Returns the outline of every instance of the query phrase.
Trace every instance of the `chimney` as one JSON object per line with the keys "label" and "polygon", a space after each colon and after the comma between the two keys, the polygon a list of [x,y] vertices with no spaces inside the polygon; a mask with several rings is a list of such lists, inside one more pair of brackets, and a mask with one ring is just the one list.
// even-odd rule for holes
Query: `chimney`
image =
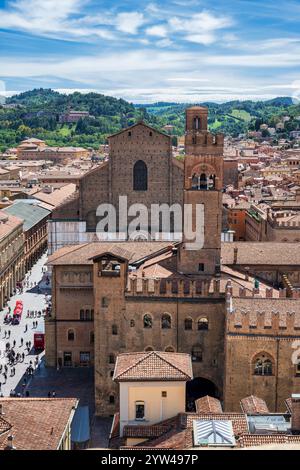
{"label": "chimney", "polygon": [[292,412],[291,429],[293,433],[298,434],[300,433],[300,394],[293,394],[292,397]]}
{"label": "chimney", "polygon": [[233,264],[237,264],[238,250],[238,249],[236,246],[234,249],[234,257]]}
{"label": "chimney", "polygon": [[15,450],[15,448],[13,444],[14,437],[15,436],[12,435],[8,436],[7,441],[7,445],[6,450]]}

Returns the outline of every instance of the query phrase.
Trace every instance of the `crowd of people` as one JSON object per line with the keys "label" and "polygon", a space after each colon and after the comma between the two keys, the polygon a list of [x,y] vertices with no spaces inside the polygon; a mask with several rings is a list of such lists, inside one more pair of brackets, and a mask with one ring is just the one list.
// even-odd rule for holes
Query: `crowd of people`
{"label": "crowd of people", "polygon": [[[36,370],[39,368],[40,363],[38,355],[29,361],[33,346],[32,341],[28,340],[28,329],[37,330],[39,325],[39,319],[46,316],[48,312],[47,308],[36,310],[32,310],[28,309],[25,322],[19,326],[20,330],[18,330],[19,336],[15,339],[16,334],[15,325],[19,324],[13,322],[14,315],[11,307],[6,301],[5,311],[2,311],[0,320],[4,323],[0,328],[0,337],[2,341],[0,341],[0,397],[3,397],[3,391],[7,394],[7,388],[10,383],[9,379],[17,375],[17,371],[21,369],[21,383],[20,380],[17,390],[11,389],[10,396],[29,396],[28,386],[29,380],[33,378]],[[18,283],[14,293],[18,295],[22,294],[27,290],[33,287],[37,287],[37,293],[40,293],[39,285],[35,282],[30,281],[31,270],[22,282]],[[28,360],[28,365],[25,370],[25,365],[20,365],[26,363]],[[11,382],[13,385],[15,381],[12,378]],[[20,300],[17,303],[23,304]],[[31,325],[31,318],[32,319],[32,328]]]}

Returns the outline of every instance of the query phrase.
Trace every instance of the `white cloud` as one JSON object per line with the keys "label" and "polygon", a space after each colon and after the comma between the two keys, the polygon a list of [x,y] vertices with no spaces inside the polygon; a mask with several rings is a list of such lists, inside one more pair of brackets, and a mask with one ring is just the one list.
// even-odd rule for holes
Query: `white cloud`
{"label": "white cloud", "polygon": [[20,30],[41,36],[60,39],[67,39],[78,38],[83,39],[92,36],[108,39],[112,39],[113,35],[110,31],[98,28],[90,28],[88,18],[78,17],[83,7],[88,0],[18,0],[9,2],[7,8],[0,10],[0,28]]}
{"label": "white cloud", "polygon": [[203,12],[195,14],[190,18],[183,19],[178,17],[174,17],[169,19],[169,24],[171,28],[175,31],[183,31],[187,33],[194,34],[198,34],[203,31],[206,32],[226,28],[233,25],[233,21],[230,17],[226,16],[216,16],[211,13],[207,11],[203,11]]}
{"label": "white cloud", "polygon": [[216,39],[216,35],[210,32],[205,32],[207,33],[197,34],[191,34],[184,37],[187,41],[205,45],[209,45],[215,42],[217,38]]}
{"label": "white cloud", "polygon": [[118,30],[125,33],[133,34],[137,34],[140,27],[144,24],[145,20],[143,14],[138,12],[129,12],[127,13],[121,13],[117,15],[116,25]]}
{"label": "white cloud", "polygon": [[160,48],[163,48],[170,47],[173,43],[170,39],[166,38],[161,40],[160,40],[156,42],[156,46]]}
{"label": "white cloud", "polygon": [[155,25],[146,29],[146,34],[152,36],[162,37],[166,37],[168,33],[168,30],[166,26],[164,25]]}
{"label": "white cloud", "polygon": [[231,17],[227,16],[217,16],[207,11],[203,11],[200,13],[195,14],[191,17],[187,18],[174,17],[170,18],[168,22],[170,30],[176,33],[185,33],[184,38],[187,41],[205,45],[209,45],[217,41],[218,37],[215,33],[219,30],[226,28],[233,25],[233,21]]}

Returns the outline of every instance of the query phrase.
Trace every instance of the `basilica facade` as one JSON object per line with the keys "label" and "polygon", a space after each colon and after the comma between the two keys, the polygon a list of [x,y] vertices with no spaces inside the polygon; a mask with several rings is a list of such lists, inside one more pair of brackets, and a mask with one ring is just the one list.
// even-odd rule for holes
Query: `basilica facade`
{"label": "basilica facade", "polygon": [[[297,343],[300,338],[300,303],[298,289],[289,283],[289,290],[283,284],[284,271],[275,279],[258,278],[255,257],[250,243],[221,245],[223,170],[223,135],[212,135],[207,128],[208,109],[203,107],[193,107],[186,110],[186,155],[183,163],[173,157],[170,138],[143,123],[139,123],[110,137],[110,152],[109,161],[82,177],[77,193],[55,210],[49,226],[50,264],[52,271],[53,314],[46,321],[46,360],[48,365],[57,367],[93,366],[95,373],[95,391],[96,413],[103,416],[113,414],[118,406],[117,386],[112,380],[117,355],[126,352],[157,350],[190,353],[192,358],[194,379],[187,384],[187,408],[192,410],[196,399],[207,394],[223,400],[225,411],[237,411],[241,397],[254,394],[264,398],[272,411],[284,410],[284,401],[292,393],[300,393],[300,372]],[[150,237],[149,222],[140,225],[134,239],[128,231],[133,216],[129,213],[125,224],[123,216],[117,215],[117,228],[114,233],[108,230],[96,233],[100,218],[98,207],[103,203],[118,207],[120,195],[127,197],[129,207],[142,203],[150,212],[152,205],[180,206],[182,218],[192,229],[192,237],[183,230],[180,234],[171,228],[168,234],[162,232],[159,219]],[[266,263],[271,271],[281,271],[274,253]],[[285,244],[279,256],[288,258],[289,244]],[[249,260],[241,264],[240,255],[242,251]],[[299,271],[300,263],[294,261],[294,273]],[[200,213],[202,225],[197,224]]]}

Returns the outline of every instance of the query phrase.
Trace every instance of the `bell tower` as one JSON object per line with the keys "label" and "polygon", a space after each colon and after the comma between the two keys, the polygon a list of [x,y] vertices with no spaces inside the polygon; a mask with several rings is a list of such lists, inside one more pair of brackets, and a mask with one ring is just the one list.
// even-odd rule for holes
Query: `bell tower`
{"label": "bell tower", "polygon": [[[223,134],[212,135],[208,130],[208,111],[207,107],[194,106],[186,110],[185,158],[184,163],[184,228],[183,241],[180,247],[178,269],[187,274],[207,276],[212,276],[219,273],[220,268],[221,246],[222,202],[223,174],[223,156],[224,138]],[[189,226],[193,230],[186,230]]]}

